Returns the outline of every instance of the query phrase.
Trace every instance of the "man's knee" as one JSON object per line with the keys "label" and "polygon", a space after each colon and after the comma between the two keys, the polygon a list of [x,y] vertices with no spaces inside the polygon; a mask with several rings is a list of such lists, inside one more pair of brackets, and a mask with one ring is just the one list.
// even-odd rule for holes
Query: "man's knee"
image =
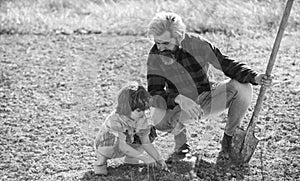
{"label": "man's knee", "polygon": [[248,102],[251,102],[252,99],[253,89],[252,85],[249,83],[241,83],[237,81],[232,79],[233,80],[230,80],[228,84],[228,88],[229,92],[233,92],[237,95],[234,95]]}
{"label": "man's knee", "polygon": [[163,130],[165,126],[164,127],[163,121],[166,114],[166,110],[164,109],[159,108],[155,107],[151,107],[150,110],[151,116],[151,120],[153,121],[155,128],[159,130]]}
{"label": "man's knee", "polygon": [[162,131],[170,131],[175,128],[176,125],[179,120],[180,116],[180,108],[178,107],[173,108],[175,109],[167,109],[167,110],[159,108],[153,107],[151,107],[151,118],[153,122],[156,129]]}

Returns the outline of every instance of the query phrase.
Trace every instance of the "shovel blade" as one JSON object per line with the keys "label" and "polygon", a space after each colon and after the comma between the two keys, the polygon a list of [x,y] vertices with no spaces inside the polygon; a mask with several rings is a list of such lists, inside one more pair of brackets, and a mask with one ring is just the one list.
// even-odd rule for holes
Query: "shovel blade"
{"label": "shovel blade", "polygon": [[232,149],[230,155],[230,156],[234,163],[241,164],[248,163],[250,160],[252,156],[255,151],[257,145],[259,141],[255,136],[253,132],[251,131],[245,131],[240,128],[237,128],[235,134],[233,138],[232,145]]}

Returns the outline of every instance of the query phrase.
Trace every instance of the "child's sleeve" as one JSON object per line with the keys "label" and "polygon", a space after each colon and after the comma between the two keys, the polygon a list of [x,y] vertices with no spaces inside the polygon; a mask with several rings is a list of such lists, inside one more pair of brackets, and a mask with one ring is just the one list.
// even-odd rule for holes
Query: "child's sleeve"
{"label": "child's sleeve", "polygon": [[126,132],[125,128],[122,124],[118,119],[119,118],[113,115],[109,118],[109,122],[108,126],[109,126],[112,133],[113,134],[120,139],[121,142],[121,140],[126,141],[126,135],[123,133]]}

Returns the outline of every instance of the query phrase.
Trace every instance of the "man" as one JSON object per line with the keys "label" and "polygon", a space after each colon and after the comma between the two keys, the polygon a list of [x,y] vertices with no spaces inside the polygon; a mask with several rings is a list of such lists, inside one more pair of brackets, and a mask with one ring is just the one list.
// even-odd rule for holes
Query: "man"
{"label": "man", "polygon": [[[271,78],[263,74],[258,74],[249,68],[244,64],[229,58],[221,53],[219,49],[215,47],[209,42],[196,34],[186,32],[186,29],[181,17],[173,13],[160,12],[154,17],[149,26],[148,36],[153,39],[155,43],[150,51],[147,63],[147,74],[148,90],[153,97],[151,103],[151,113],[152,119],[155,123],[156,129],[174,134],[175,144],[175,154],[184,154],[191,150],[187,142],[187,131],[184,123],[197,119],[204,119],[222,112],[228,108],[228,117],[221,145],[222,145],[222,152],[227,158],[231,148],[232,137],[244,116],[251,102],[252,96],[252,85],[258,85],[269,86],[271,83]],[[231,79],[218,83],[210,80],[209,69],[210,64],[221,71]]]}

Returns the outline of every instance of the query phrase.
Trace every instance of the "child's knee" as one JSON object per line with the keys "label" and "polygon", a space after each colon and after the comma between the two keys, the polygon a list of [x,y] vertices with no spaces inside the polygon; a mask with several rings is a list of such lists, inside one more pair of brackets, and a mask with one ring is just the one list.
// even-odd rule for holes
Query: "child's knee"
{"label": "child's knee", "polygon": [[106,163],[108,159],[108,158],[103,155],[102,155],[98,153],[99,154],[95,153],[98,154],[96,156],[96,160],[94,164],[95,165],[102,165],[106,164]]}
{"label": "child's knee", "polygon": [[107,166],[108,165],[94,165],[94,173],[97,175],[108,175]]}

